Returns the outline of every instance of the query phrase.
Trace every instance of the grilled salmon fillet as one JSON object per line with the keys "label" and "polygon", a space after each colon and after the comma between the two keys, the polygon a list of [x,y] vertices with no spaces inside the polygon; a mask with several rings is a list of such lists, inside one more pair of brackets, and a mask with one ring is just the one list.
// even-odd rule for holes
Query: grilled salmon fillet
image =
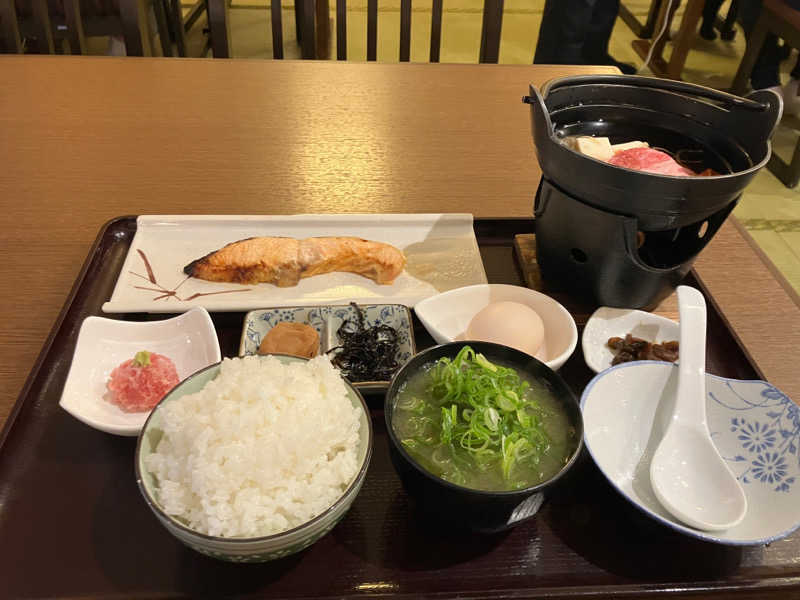
{"label": "grilled salmon fillet", "polygon": [[406,262],[403,252],[391,245],[354,237],[314,237],[299,240],[285,237],[255,237],[233,242],[184,266],[184,272],[189,276],[210,281],[248,284],[271,283],[281,287],[289,287],[297,285],[301,278],[337,271],[355,273],[373,280],[379,284],[391,284],[403,270]]}

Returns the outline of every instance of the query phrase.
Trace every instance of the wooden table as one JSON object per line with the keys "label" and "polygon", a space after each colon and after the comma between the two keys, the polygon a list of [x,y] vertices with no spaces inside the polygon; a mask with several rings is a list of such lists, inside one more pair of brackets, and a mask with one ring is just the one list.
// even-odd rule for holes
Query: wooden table
{"label": "wooden table", "polygon": [[[111,218],[127,214],[270,214],[358,212],[470,212],[478,216],[529,216],[540,173],[532,146],[528,109],[520,100],[530,82],[538,85],[559,75],[611,71],[601,67],[396,64],[91,58],[81,57],[7,56],[0,59],[4,85],[0,87],[0,215],[3,255],[0,265],[0,341],[0,423],[9,412],[100,227]],[[699,259],[695,268],[765,378],[795,398],[800,398],[800,379],[791,359],[800,343],[800,310],[792,293],[734,220],[729,220]]]}
{"label": "wooden table", "polygon": [[[539,174],[531,140],[528,108],[519,101],[531,82],[538,85],[555,76],[588,72],[610,72],[608,68],[472,65],[364,64],[319,62],[27,57],[0,57],[0,149],[1,247],[0,276],[5,283],[0,292],[0,423],[6,417],[43,345],[96,234],[104,223],[120,214],[284,214],[306,212],[470,212],[482,217],[530,217]],[[731,219],[697,261],[697,273],[765,378],[800,399],[800,381],[791,358],[800,342],[800,307],[743,230]],[[756,589],[748,598],[765,597]]]}

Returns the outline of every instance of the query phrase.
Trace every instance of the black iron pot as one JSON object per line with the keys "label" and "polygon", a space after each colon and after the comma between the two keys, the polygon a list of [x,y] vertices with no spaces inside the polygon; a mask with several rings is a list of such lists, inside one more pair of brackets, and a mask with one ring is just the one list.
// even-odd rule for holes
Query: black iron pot
{"label": "black iron pot", "polygon": [[[546,83],[541,94],[532,86],[530,98],[533,136],[543,176],[572,196],[596,207],[620,214],[638,216],[642,230],[670,229],[700,220],[718,211],[738,198],[745,187],[770,158],[769,139],[782,113],[782,102],[776,93],[764,90],[752,93],[746,99],[693,84],[638,76],[596,75],[563,78]],[[677,177],[651,174],[618,167],[571,150],[561,140],[568,135],[610,136],[612,143],[639,139],[722,174],[714,177]]]}
{"label": "black iron pot", "polygon": [[[593,299],[599,305],[648,308],[669,294],[687,273],[698,253],[704,248],[733,209],[746,185],[768,161],[771,153],[769,139],[783,111],[779,95],[761,90],[742,98],[693,84],[638,76],[598,75],[562,78],[546,84],[541,94],[533,86],[524,101],[531,105],[532,133],[543,176],[535,202],[537,258],[544,276]],[[574,135],[608,136],[612,143],[640,140],[667,151],[698,172],[709,167],[720,175],[703,177],[680,177],[654,174],[618,167],[574,151],[562,139]]]}

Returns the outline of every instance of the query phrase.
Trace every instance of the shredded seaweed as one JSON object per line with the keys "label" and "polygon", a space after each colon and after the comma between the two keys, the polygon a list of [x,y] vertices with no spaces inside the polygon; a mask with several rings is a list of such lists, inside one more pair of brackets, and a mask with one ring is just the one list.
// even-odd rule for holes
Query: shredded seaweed
{"label": "shredded seaweed", "polygon": [[341,344],[331,349],[327,353],[333,355],[331,362],[342,371],[349,380],[356,382],[389,380],[397,369],[398,335],[396,329],[384,323],[369,327],[365,322],[364,314],[356,303],[350,303],[356,314],[356,319],[346,319],[336,332]]}

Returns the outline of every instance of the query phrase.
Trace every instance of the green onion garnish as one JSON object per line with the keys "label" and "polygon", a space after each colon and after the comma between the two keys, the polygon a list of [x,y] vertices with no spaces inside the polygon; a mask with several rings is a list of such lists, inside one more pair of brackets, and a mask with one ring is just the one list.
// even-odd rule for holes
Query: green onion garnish
{"label": "green onion garnish", "polygon": [[[409,450],[425,445],[433,449],[432,462],[446,466],[444,477],[457,483],[463,481],[464,477],[461,467],[483,470],[498,468],[509,487],[523,487],[525,483],[515,478],[515,468],[524,463],[534,467],[551,442],[543,427],[540,408],[530,393],[529,384],[521,379],[514,369],[494,364],[468,346],[464,346],[453,360],[446,358],[439,359],[429,370],[430,382],[426,390],[427,402],[439,407],[439,422],[435,424],[436,417],[415,424],[415,430],[424,430],[426,435],[416,435],[402,441]],[[413,396],[400,408],[421,415],[425,401]],[[456,451],[462,448],[467,454]]]}

